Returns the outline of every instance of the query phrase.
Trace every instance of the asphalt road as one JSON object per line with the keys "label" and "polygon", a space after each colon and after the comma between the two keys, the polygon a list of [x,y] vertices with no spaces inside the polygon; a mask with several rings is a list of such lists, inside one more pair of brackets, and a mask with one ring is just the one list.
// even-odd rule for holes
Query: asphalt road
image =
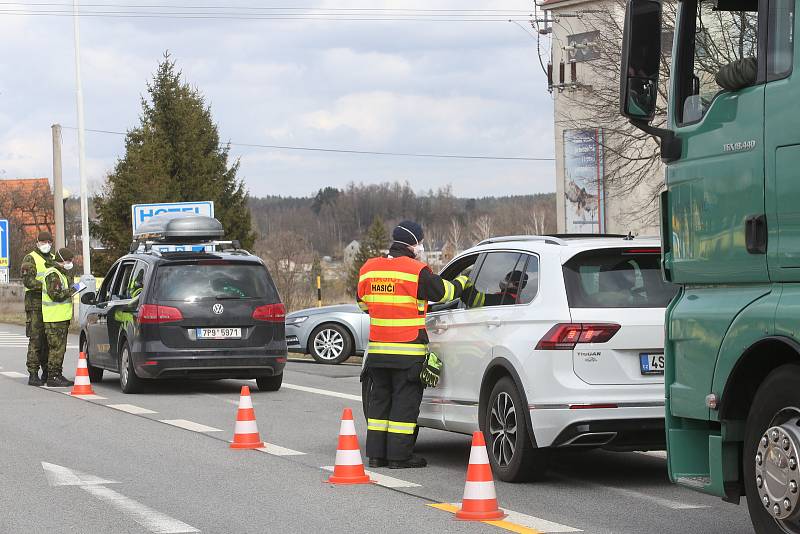
{"label": "asphalt road", "polygon": [[[495,483],[501,507],[514,512],[502,526],[454,521],[450,512],[429,505],[460,502],[471,438],[423,428],[416,448],[432,465],[418,470],[374,470],[394,478],[373,485],[335,486],[325,483],[328,473],[322,467],[334,464],[340,416],[345,406],[353,409],[363,451],[365,426],[360,407],[359,366],[290,362],[281,391],[275,393],[253,391],[253,402],[262,439],[270,444],[267,452],[230,450],[240,388],[247,380],[154,382],[140,395],[121,394],[117,375],[107,373],[103,381],[92,386],[100,399],[76,399],[62,393],[69,391],[26,386],[24,328],[0,324],[0,532],[146,533],[151,532],[389,532],[501,532],[503,528],[518,532],[656,533],[679,532],[734,534],[752,532],[746,509],[669,484],[663,455],[596,451],[554,455],[551,476],[544,482],[524,484]],[[65,375],[72,378],[78,354],[73,346],[66,355]]]}

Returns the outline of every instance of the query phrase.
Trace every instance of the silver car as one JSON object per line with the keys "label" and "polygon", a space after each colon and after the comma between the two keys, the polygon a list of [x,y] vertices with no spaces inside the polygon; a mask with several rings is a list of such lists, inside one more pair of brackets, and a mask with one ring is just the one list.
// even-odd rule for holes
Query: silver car
{"label": "silver car", "polygon": [[331,364],[340,364],[353,355],[363,355],[367,344],[369,333],[369,316],[361,311],[356,304],[351,305],[339,305],[305,309],[288,314],[285,321],[287,345],[290,352],[309,353],[317,362]]}

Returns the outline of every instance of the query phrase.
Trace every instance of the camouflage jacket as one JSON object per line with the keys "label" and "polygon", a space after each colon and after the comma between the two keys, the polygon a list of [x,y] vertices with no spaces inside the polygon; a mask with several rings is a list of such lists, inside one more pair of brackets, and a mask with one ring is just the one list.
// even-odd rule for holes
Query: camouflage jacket
{"label": "camouflage jacket", "polygon": [[21,266],[21,277],[25,288],[29,290],[25,292],[26,309],[31,304],[35,304],[40,307],[41,297],[42,283],[36,279],[37,271],[36,264],[33,255],[35,254],[45,259],[45,265],[48,267],[54,266],[53,258],[52,254],[43,254],[37,250],[29,253],[23,258]]}
{"label": "camouflage jacket", "polygon": [[[68,285],[64,288],[61,278],[57,274],[51,272],[45,279],[45,290],[52,301],[57,302],[63,302],[69,300],[72,296],[74,292],[73,288]],[[57,267],[62,274],[69,276],[66,272]]]}

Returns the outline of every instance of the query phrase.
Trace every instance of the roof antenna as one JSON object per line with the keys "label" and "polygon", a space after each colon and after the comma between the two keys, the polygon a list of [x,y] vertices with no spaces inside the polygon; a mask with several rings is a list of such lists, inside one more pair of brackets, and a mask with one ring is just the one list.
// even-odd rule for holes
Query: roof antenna
{"label": "roof antenna", "polygon": [[632,235],[631,231],[629,231],[627,236],[622,239],[629,241],[630,241],[634,240],[634,236]]}

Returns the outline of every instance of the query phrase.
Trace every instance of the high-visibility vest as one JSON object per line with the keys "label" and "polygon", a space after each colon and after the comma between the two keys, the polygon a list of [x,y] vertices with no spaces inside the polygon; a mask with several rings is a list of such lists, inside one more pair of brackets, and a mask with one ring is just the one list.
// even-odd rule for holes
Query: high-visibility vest
{"label": "high-visibility vest", "polygon": [[420,329],[425,329],[425,319],[428,305],[427,301],[417,299],[420,272],[427,266],[423,263],[409,257],[385,258],[381,257],[368,260],[360,270],[358,289],[358,296],[367,306],[370,317],[370,342],[403,343],[414,341],[419,335]]}
{"label": "high-visibility vest", "polygon": [[[41,255],[36,252],[32,252],[29,254],[34,260],[36,271],[36,278],[43,286],[44,282],[45,273],[48,268],[46,264],[45,260]],[[32,289],[25,287],[25,292],[32,291]]]}
{"label": "high-visibility vest", "polygon": [[[44,323],[50,323],[68,321],[72,319],[73,312],[72,303],[72,297],[63,302],[56,302],[51,299],[45,286],[42,291],[42,312]],[[69,287],[69,282],[66,276],[61,273],[58,269],[52,267],[47,269],[43,278],[47,278],[52,273],[56,273],[61,280],[62,287],[66,288]]]}

